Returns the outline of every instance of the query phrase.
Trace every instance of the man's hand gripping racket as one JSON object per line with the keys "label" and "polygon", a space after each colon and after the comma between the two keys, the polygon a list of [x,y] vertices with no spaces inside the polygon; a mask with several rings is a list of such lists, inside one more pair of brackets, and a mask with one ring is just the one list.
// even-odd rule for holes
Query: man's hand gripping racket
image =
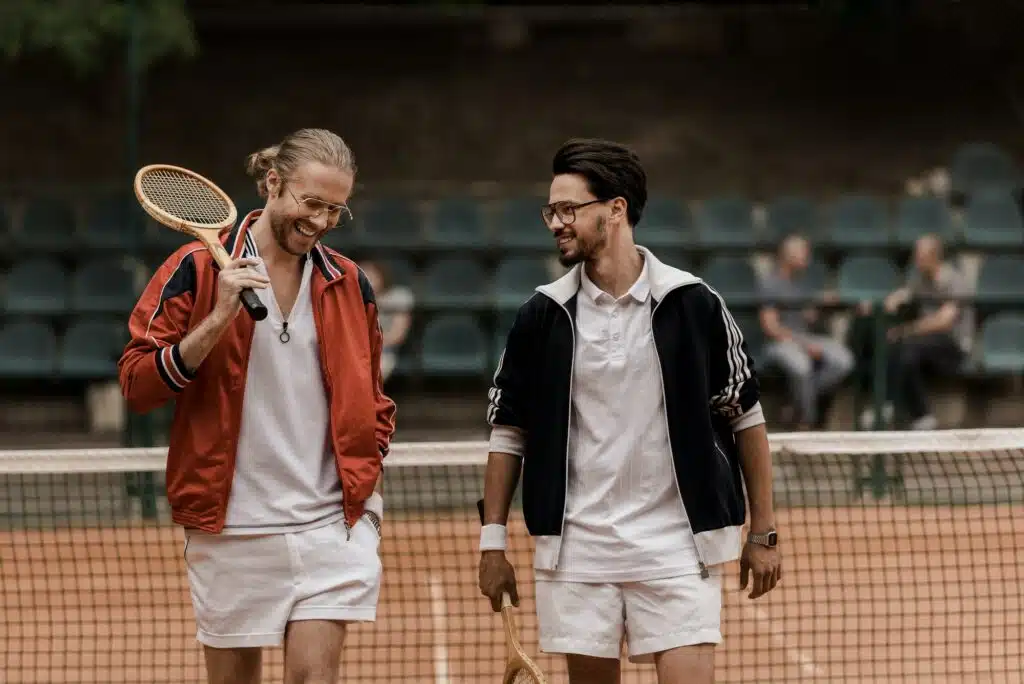
{"label": "man's hand gripping racket", "polygon": [[[485,558],[481,560],[480,577],[480,586],[484,594],[492,599],[492,607],[501,612],[506,637],[507,651],[507,660],[502,682],[506,684],[548,684],[540,669],[524,651],[519,641],[513,617],[513,600],[509,593],[516,591],[514,571],[502,552],[485,552]],[[477,504],[481,522],[484,522],[482,499]]]}
{"label": "man's hand gripping racket", "polygon": [[210,252],[222,271],[221,284],[229,295],[236,289],[242,305],[255,321],[266,319],[268,311],[252,288],[265,281],[263,277],[244,268],[252,262],[245,260],[233,261],[220,241],[220,233],[233,227],[237,219],[237,209],[227,194],[211,181],[196,173],[177,166],[157,164],[143,167],[137,172],[134,183],[134,191],[143,209],[158,222],[174,230],[185,233],[201,241]]}

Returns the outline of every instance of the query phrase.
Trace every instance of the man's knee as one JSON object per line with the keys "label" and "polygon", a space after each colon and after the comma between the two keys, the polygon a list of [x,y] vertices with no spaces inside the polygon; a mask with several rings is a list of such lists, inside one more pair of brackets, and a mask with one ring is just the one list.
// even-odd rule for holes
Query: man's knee
{"label": "man's knee", "polygon": [[207,674],[207,680],[209,684],[260,684],[261,670],[262,653],[260,648],[240,648],[222,649],[205,646],[204,651]]}
{"label": "man's knee", "polygon": [[684,682],[695,684],[714,684],[715,644],[708,643],[694,645],[675,648],[656,654],[655,660],[659,684],[675,684]]}

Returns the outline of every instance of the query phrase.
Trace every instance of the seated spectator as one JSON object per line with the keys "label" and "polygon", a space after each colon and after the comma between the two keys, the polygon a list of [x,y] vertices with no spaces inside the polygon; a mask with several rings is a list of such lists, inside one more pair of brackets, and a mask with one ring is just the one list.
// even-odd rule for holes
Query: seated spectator
{"label": "seated spectator", "polygon": [[849,374],[854,365],[852,353],[838,341],[814,328],[820,323],[820,313],[814,301],[826,302],[832,299],[828,293],[816,292],[803,277],[810,260],[810,248],[806,239],[796,234],[786,238],[781,244],[775,269],[761,280],[761,296],[763,303],[760,313],[760,322],[767,340],[764,352],[764,360],[781,368],[788,378],[795,405],[797,428],[804,430],[823,426],[822,403]]}
{"label": "seated spectator", "polygon": [[[929,234],[916,240],[913,257],[914,267],[905,286],[887,295],[884,304],[885,312],[896,320],[886,330],[887,346],[887,402],[883,411],[883,422],[888,423],[893,420],[896,406],[905,411],[910,430],[933,430],[939,425],[928,404],[925,382],[926,374],[951,374],[956,372],[969,352],[974,324],[973,308],[956,300],[971,293],[964,275],[944,258],[942,241],[937,237]],[[874,415],[869,408],[861,417],[862,426],[869,427]],[[873,339],[873,334],[861,333],[865,339]],[[861,330],[867,330],[870,326],[860,322]],[[864,306],[862,313],[869,313],[870,309]]]}
{"label": "seated spectator", "polygon": [[414,296],[409,288],[391,283],[389,275],[385,266],[374,261],[365,261],[359,264],[374,290],[377,304],[384,343],[382,354],[382,379],[386,381],[396,366],[399,349],[405,341],[411,327]]}

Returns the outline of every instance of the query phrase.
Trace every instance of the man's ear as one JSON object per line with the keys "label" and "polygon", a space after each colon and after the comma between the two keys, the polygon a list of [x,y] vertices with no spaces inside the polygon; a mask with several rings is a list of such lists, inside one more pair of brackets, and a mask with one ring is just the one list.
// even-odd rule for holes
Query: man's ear
{"label": "man's ear", "polygon": [[272,169],[267,171],[266,180],[268,199],[276,199],[280,194],[282,190],[282,179],[276,170]]}

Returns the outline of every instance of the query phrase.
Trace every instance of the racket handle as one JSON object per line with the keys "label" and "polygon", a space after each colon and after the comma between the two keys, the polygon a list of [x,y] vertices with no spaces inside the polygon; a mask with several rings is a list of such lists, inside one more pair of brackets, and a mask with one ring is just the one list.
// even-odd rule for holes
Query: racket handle
{"label": "racket handle", "polygon": [[240,296],[241,301],[244,307],[254,321],[260,321],[265,319],[268,314],[268,309],[261,301],[255,292],[252,288],[246,288],[241,291]]}
{"label": "racket handle", "polygon": [[502,592],[502,598],[501,605],[503,609],[508,608],[513,606],[510,596],[507,592]]}

